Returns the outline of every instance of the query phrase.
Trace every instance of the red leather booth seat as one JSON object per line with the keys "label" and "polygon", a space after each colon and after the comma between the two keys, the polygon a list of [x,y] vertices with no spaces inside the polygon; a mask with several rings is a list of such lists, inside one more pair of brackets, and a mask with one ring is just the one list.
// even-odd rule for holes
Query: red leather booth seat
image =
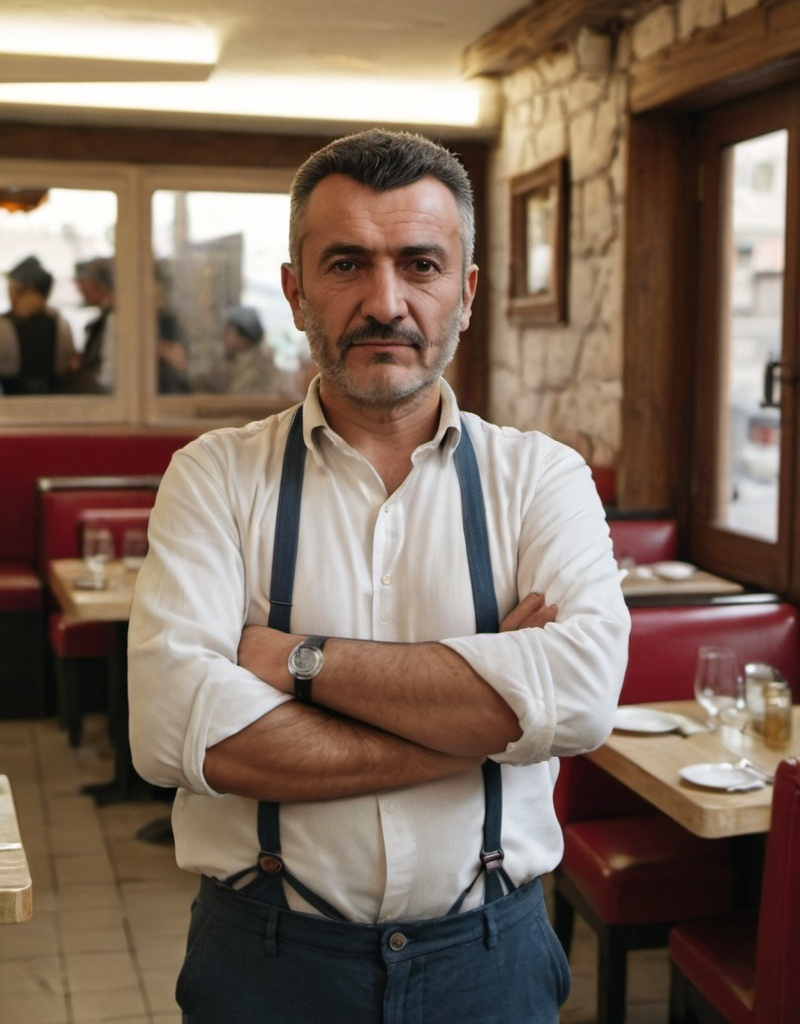
{"label": "red leather booth seat", "polygon": [[591,467],[592,474],[599,494],[602,502],[604,506],[613,506],[616,500],[616,475],[613,467],[596,465]]}
{"label": "red leather booth seat", "polygon": [[615,556],[618,562],[631,562],[635,564],[650,564],[662,561],[675,560],[678,556],[678,531],[676,519],[669,517],[660,518],[622,519],[609,519],[608,523]]}

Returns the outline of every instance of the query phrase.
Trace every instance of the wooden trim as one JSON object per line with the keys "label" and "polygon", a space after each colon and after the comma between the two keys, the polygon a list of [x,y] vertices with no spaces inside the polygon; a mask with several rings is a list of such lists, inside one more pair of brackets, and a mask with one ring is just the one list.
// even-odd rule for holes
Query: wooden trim
{"label": "wooden trim", "polygon": [[672,104],[686,108],[705,106],[796,76],[800,70],[800,0],[783,0],[762,4],[716,27],[698,32],[687,40],[682,40],[650,58],[632,63],[630,70],[630,108],[635,114]]}
{"label": "wooden trim", "polygon": [[629,123],[625,261],[623,395],[623,438],[617,484],[618,504],[625,509],[669,508],[683,526],[679,496],[688,492],[688,469],[691,434],[692,346],[695,300],[694,242],[692,227],[697,185],[692,169],[692,135],[686,119],[666,112],[632,119]]}
{"label": "wooden trim", "polygon": [[587,27],[613,31],[619,23],[640,17],[660,4],[662,0],[539,0],[511,16],[466,48],[462,58],[462,70],[466,77],[507,75],[562,45],[574,37],[580,28]]}

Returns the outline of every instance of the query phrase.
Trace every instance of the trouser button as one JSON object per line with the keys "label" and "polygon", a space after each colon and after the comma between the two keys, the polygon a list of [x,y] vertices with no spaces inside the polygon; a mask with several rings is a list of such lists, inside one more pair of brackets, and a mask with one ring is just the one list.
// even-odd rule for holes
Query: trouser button
{"label": "trouser button", "polygon": [[390,948],[394,951],[401,951],[406,945],[408,940],[407,940],[406,936],[399,932],[395,932],[390,936],[389,941]]}

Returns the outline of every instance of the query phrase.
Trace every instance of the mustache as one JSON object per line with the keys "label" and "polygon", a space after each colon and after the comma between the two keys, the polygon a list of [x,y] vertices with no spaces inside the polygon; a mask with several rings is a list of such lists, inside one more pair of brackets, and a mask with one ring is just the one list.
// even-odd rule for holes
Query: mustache
{"label": "mustache", "polygon": [[370,341],[378,341],[399,340],[418,348],[426,348],[428,343],[424,336],[418,332],[408,328],[386,324],[373,320],[368,320],[365,324],[343,335],[340,340],[340,345],[342,352],[354,345]]}

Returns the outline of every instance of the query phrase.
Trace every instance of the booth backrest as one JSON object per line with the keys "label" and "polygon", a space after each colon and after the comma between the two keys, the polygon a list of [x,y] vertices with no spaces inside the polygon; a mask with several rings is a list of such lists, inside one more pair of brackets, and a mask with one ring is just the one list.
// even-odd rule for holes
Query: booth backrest
{"label": "booth backrest", "polygon": [[798,609],[789,603],[776,602],[647,607],[631,608],[632,625],[629,649],[629,660],[620,700],[623,704],[676,699],[693,699],[693,680],[698,650],[701,645],[727,646],[736,651],[741,667],[749,661],[765,661],[781,671],[792,686],[795,702],[800,701],[800,620]]}
{"label": "booth backrest", "polygon": [[636,564],[650,564],[661,561],[675,560],[678,556],[678,532],[676,519],[668,517],[663,518],[621,519],[610,518],[608,523],[615,556],[618,562],[624,562]]}
{"label": "booth backrest", "polygon": [[[157,493],[158,477],[150,477],[150,484],[145,484],[145,478],[136,478],[136,486],[90,486],[53,487],[52,483],[58,483],[58,478],[49,478],[42,483],[49,485],[39,488],[39,541],[38,566],[45,576],[48,559],[62,557],[80,557],[82,532],[86,515],[98,516],[104,513],[106,521],[101,524],[110,527],[115,537],[115,543],[119,551],[118,535],[127,526],[146,524]],[[127,478],[108,478],[119,483]],[[100,479],[94,478],[93,483],[99,485]]]}
{"label": "booth backrest", "polygon": [[37,501],[36,480],[41,477],[66,476],[162,475],[174,453],[196,435],[181,433],[137,434],[119,433],[97,434],[54,431],[50,433],[14,433],[0,434],[0,486],[2,493],[0,504],[0,559],[35,564],[38,556],[36,505]]}
{"label": "booth backrest", "polygon": [[[800,613],[792,604],[776,602],[646,607],[632,608],[629,659],[620,699],[621,704],[642,703],[667,700],[694,699],[693,680],[698,648],[705,644],[728,646],[737,651],[741,666],[750,661],[765,661],[781,671],[792,687],[795,702],[800,701]],[[554,797],[557,813],[562,826],[571,822],[638,813],[652,812],[652,807],[587,759],[576,757],[563,759]]]}

